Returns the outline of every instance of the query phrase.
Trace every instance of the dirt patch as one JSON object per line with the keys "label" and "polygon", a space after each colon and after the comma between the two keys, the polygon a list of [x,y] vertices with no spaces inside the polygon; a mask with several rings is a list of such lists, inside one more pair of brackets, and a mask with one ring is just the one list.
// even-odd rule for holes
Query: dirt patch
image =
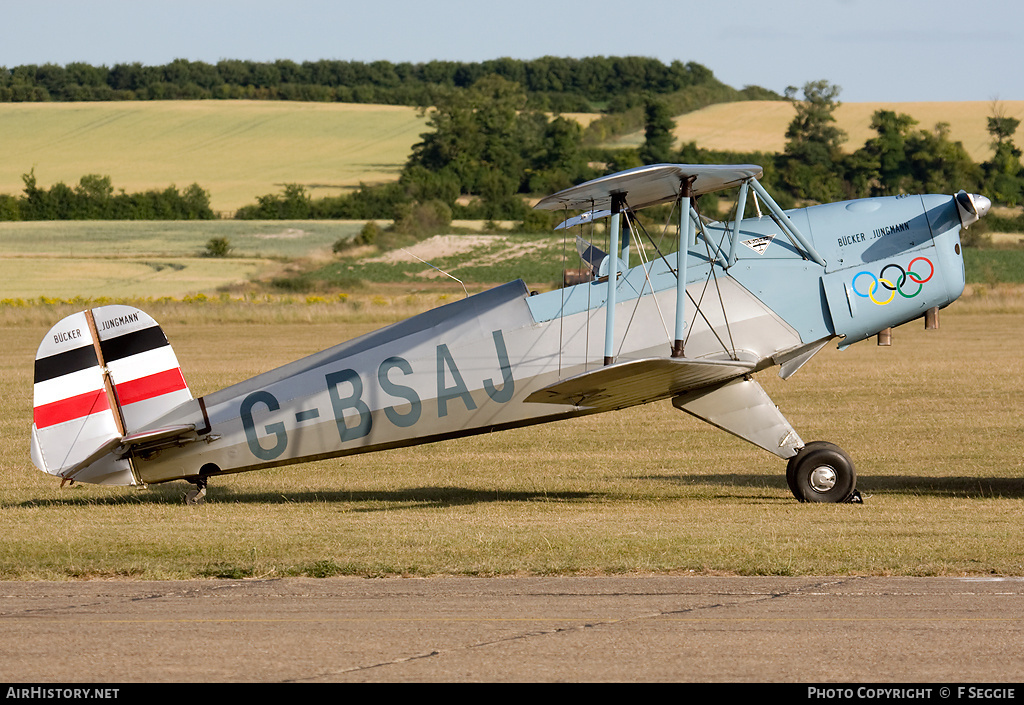
{"label": "dirt patch", "polygon": [[[474,267],[486,267],[508,259],[527,256],[534,252],[544,249],[546,243],[536,242],[512,242],[508,237],[501,235],[437,235],[407,248],[397,249],[363,261],[368,262],[391,263],[425,263],[432,265],[417,273],[408,275],[432,280],[447,275],[436,268],[438,262],[453,256],[466,256],[458,263],[457,268]],[[479,254],[473,255],[479,250]]]}
{"label": "dirt patch", "polygon": [[366,260],[368,262],[376,262],[391,263],[425,261],[430,262],[434,260],[466,253],[478,248],[489,247],[506,238],[498,235],[437,235],[409,247],[391,251],[377,257]]}
{"label": "dirt patch", "polygon": [[993,232],[989,234],[992,244],[1004,246],[1019,245],[1024,245],[1024,233],[1009,233]]}
{"label": "dirt patch", "polygon": [[302,229],[292,228],[288,228],[281,232],[275,233],[265,233],[251,235],[257,239],[298,239],[303,237],[308,233]]}

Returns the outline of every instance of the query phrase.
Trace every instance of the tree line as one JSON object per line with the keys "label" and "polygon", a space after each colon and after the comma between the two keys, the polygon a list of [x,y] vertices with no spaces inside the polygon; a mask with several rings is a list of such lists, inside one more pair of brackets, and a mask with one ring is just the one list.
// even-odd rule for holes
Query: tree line
{"label": "tree line", "polygon": [[973,161],[960,142],[952,140],[948,123],[941,122],[929,128],[920,126],[911,116],[884,109],[874,112],[870,127],[877,135],[849,154],[840,150],[848,136],[835,125],[834,111],[838,106],[839,87],[822,80],[804,85],[802,100],[796,100],[796,88],[787,89],[787,96],[796,106],[796,114],[786,133],[787,141],[784,152],[772,160],[778,182],[793,198],[823,202],[852,198],[922,192],[952,193],[960,189],[983,193],[997,203],[1013,206],[1024,203],[1024,171],[1020,159],[1022,153],[1012,140],[1020,120],[1004,115],[997,102],[992,105],[992,115],[987,118],[987,130],[992,139],[993,156],[980,164]]}
{"label": "tree line", "polygon": [[[261,196],[257,205],[239,210],[238,218],[384,218],[401,220],[415,204],[437,203],[456,217],[522,220],[528,227],[547,228],[557,215],[529,210],[523,197],[550,193],[611,172],[652,163],[756,163],[764,168],[762,181],[784,208],[807,203],[919,192],[953,193],[960,189],[987,194],[995,203],[1018,205],[1024,202],[1024,171],[1013,135],[1020,121],[1000,114],[997,105],[987,123],[995,155],[981,164],[974,163],[960,142],[951,140],[947,123],[923,130],[912,117],[889,110],[877,110],[870,125],[877,135],[852,153],[841,150],[847,135],[835,125],[834,113],[840,88],[823,81],[807,83],[799,100],[795,87],[786,92],[795,109],[783,153],[743,153],[703,149],[693,142],[675,146],[673,111],[666,102],[652,96],[641,109],[645,140],[638,149],[613,149],[589,146],[584,129],[574,121],[526,110],[526,96],[518,85],[496,76],[482,78],[471,89],[450,94],[431,111],[428,126],[396,183],[364,188],[343,197],[311,199],[300,185],[291,184],[283,193]],[[725,216],[714,211],[715,196],[711,194],[704,198],[708,214]],[[1000,223],[1000,228],[1023,229],[1023,223]]]}
{"label": "tree line", "polygon": [[[959,142],[952,141],[947,124],[921,129],[912,117],[887,110],[876,111],[871,122],[876,135],[852,153],[841,150],[847,135],[834,122],[840,88],[822,80],[804,85],[801,99],[795,87],[785,93],[796,109],[781,153],[741,153],[706,150],[693,143],[675,144],[673,116],[679,113],[669,97],[647,94],[642,104],[630,109],[646,135],[639,149],[604,148],[591,130],[599,121],[584,129],[575,121],[531,106],[529,93],[520,83],[491,73],[466,88],[450,86],[437,89],[428,118],[428,131],[422,134],[396,182],[362,187],[347,195],[312,199],[301,184],[287,184],[280,193],[266,194],[236,213],[238,219],[387,219],[409,229],[418,221],[444,224],[455,218],[521,221],[527,229],[548,229],[558,215],[530,210],[525,199],[531,195],[551,193],[606,173],[652,163],[757,163],[765,169],[762,181],[784,208],[803,203],[918,192],[952,193],[960,189],[984,193],[997,203],[1016,205],[1024,202],[1024,170],[1013,137],[1020,121],[1002,114],[996,105],[988,122],[994,155],[982,164],[974,163]],[[0,219],[147,217],[138,213],[177,213],[150,217],[211,217],[208,195],[195,183],[182,194],[169,190],[158,208],[156,195],[115,194],[108,178],[89,176],[73,189],[60,183],[48,190],[40,189],[30,172],[23,197],[0,197]],[[707,214],[716,216],[713,193],[702,199]],[[1018,231],[1024,224],[999,224]]]}
{"label": "tree line", "polygon": [[216,214],[211,210],[209,193],[195,183],[180,191],[174,186],[129,194],[123,190],[115,193],[110,176],[92,174],[83,176],[77,185],[72,187],[60,182],[47,189],[39,186],[33,170],[23,175],[24,189],[20,197],[0,193],[0,221],[75,220],[179,220],[214,219]]}
{"label": "tree line", "polygon": [[[666,65],[658,59],[637,56],[572,58],[548,56],[532,60],[504,58],[480,62],[433,61],[422,63],[361,62],[330,60],[298,62],[287,60],[268,62],[225,60],[214,63],[177,59],[163,66],[147,66],[140,63],[122,63],[107,67],[84,63],[29,65],[0,68],[0,102],[195,99],[259,99],[346,102],[432,106],[436,90],[468,88],[486,76],[496,75],[521,86],[529,96],[530,106],[539,110],[619,113],[637,105],[644,94],[668,95],[701,86],[720,91],[729,88],[716,79],[709,69],[697,63],[674,61]],[[754,86],[750,90],[759,95],[776,95]]]}

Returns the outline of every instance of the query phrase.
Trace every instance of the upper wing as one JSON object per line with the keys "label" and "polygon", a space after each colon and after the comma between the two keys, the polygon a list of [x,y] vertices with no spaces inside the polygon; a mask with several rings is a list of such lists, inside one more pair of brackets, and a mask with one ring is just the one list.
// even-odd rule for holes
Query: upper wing
{"label": "upper wing", "polygon": [[755,364],[739,361],[704,360],[681,358],[649,358],[611,365],[562,380],[532,393],[526,398],[525,402],[567,404],[594,410],[613,410],[667,398],[752,372]]}
{"label": "upper wing", "polygon": [[731,187],[751,178],[760,178],[764,172],[760,166],[748,164],[728,165],[657,164],[635,168],[595,179],[546,197],[535,205],[536,209],[551,210],[562,208],[595,212],[610,208],[613,194],[628,194],[628,206],[633,210],[674,200],[680,196],[683,182],[693,178],[691,194],[695,196]]}

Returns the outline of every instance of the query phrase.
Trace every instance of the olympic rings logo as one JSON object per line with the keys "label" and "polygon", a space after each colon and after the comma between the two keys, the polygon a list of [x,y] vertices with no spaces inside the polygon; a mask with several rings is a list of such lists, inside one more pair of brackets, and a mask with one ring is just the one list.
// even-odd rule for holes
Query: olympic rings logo
{"label": "olympic rings logo", "polygon": [[[877,277],[869,271],[862,271],[855,275],[852,282],[852,288],[857,297],[868,298],[877,305],[887,305],[893,300],[897,293],[904,298],[913,298],[920,294],[924,283],[928,282],[934,275],[934,265],[930,260],[924,257],[918,257],[911,261],[907,270],[897,264],[892,263],[885,266]],[[926,277],[914,271],[914,265],[919,262],[925,263],[930,269]],[[862,277],[869,277],[866,293],[862,292],[857,282]],[[883,289],[889,291],[888,298],[881,300],[875,296]],[[895,283],[887,275],[892,270],[896,270],[898,274]],[[906,286],[909,281],[918,284],[915,291],[912,286]]]}

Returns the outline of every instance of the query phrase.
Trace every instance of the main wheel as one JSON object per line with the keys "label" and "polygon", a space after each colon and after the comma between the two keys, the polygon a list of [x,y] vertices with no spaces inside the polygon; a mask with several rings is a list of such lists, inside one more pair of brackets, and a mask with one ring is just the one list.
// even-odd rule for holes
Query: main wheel
{"label": "main wheel", "polygon": [[808,444],[789,460],[787,468],[787,483],[798,501],[838,503],[847,501],[855,494],[856,472],[853,462],[843,450],[831,443],[817,441]]}

